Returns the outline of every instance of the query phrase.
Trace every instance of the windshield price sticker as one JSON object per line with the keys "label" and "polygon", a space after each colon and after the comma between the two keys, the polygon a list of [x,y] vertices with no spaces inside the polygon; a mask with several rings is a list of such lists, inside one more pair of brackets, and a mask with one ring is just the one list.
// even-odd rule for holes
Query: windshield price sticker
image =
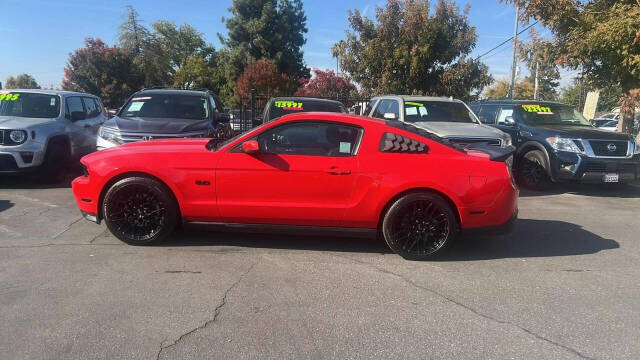
{"label": "windshield price sticker", "polygon": [[18,93],[14,94],[8,93],[3,93],[1,94],[0,95],[0,101],[15,101],[19,98],[20,94]]}
{"label": "windshield price sticker", "polygon": [[553,114],[553,113],[550,107],[546,107],[538,105],[522,105],[522,108],[527,112],[533,112],[539,114],[549,114],[549,115]]}
{"label": "windshield price sticker", "polygon": [[275,101],[275,107],[281,108],[284,110],[302,111],[303,109],[303,105],[301,102],[287,101]]}
{"label": "windshield price sticker", "polygon": [[424,104],[416,102],[405,102],[405,105],[407,105],[419,107],[423,107],[424,105]]}

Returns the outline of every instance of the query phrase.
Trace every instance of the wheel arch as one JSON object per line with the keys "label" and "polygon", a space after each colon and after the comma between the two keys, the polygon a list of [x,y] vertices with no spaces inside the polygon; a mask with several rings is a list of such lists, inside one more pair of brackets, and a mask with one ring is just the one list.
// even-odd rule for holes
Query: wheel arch
{"label": "wheel arch", "polygon": [[460,210],[459,208],[449,195],[441,191],[432,188],[426,187],[414,187],[412,188],[406,189],[398,193],[386,202],[379,214],[378,218],[377,229],[380,230],[385,216],[388,210],[397,200],[406,195],[414,193],[429,193],[437,195],[442,197],[452,208],[456,218],[459,227],[461,227],[461,223]]}
{"label": "wheel arch", "polygon": [[162,179],[154,175],[145,172],[137,171],[128,171],[117,174],[109,179],[102,188],[99,196],[98,201],[97,216],[99,220],[103,218],[102,210],[103,202],[107,192],[114,184],[123,179],[131,177],[140,177],[149,178],[159,182],[161,184],[166,187],[167,190],[172,197],[175,202],[176,208],[177,208],[178,220],[180,220],[182,215],[181,209],[180,202],[176,193],[175,189]]}
{"label": "wheel arch", "polygon": [[550,156],[546,148],[541,144],[532,140],[521,145],[518,150],[516,154],[515,162],[515,166],[517,167],[523,156],[530,151],[537,150],[542,152],[544,156],[545,164],[545,169],[548,175],[551,175],[550,170],[551,166],[550,165]]}

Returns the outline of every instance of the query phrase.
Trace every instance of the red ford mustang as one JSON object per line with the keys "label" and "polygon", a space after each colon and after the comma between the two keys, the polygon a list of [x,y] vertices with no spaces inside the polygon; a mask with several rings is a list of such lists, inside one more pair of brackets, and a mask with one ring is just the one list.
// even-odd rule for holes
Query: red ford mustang
{"label": "red ford mustang", "polygon": [[512,150],[479,145],[462,149],[432,134],[407,124],[342,114],[324,113],[303,113],[285,116],[225,142],[204,139],[157,140],[129,144],[91,154],[82,159],[86,174],[73,180],[73,190],[79,207],[86,218],[99,223],[103,218],[110,232],[126,243],[140,245],[156,242],[170,234],[179,221],[295,227],[299,229],[366,230],[380,233],[392,250],[408,259],[426,259],[441,251],[463,231],[485,229],[507,232],[516,219],[518,190],[513,181],[511,170]]}

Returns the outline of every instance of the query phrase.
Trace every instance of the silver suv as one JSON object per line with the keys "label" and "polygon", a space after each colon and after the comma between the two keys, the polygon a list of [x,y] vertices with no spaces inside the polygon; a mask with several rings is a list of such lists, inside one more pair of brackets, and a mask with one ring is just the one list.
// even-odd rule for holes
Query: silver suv
{"label": "silver suv", "polygon": [[463,146],[480,142],[495,146],[504,147],[511,145],[511,137],[507,133],[489,126],[482,124],[470,108],[462,101],[450,98],[438,97],[397,95],[387,95],[372,98],[365,111],[366,116],[389,120],[397,120],[409,123]]}
{"label": "silver suv", "polygon": [[95,150],[96,138],[99,127],[107,119],[101,100],[93,95],[73,92],[42,90],[0,90],[0,173],[16,173],[39,169],[49,172],[55,172],[69,163],[71,159],[77,159]]}

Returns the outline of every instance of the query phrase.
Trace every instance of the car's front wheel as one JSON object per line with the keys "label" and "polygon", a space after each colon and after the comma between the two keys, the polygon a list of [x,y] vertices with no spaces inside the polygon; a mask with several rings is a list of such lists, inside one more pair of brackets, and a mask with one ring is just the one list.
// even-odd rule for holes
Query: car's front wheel
{"label": "car's front wheel", "polygon": [[413,193],[404,196],[393,203],[385,215],[382,224],[382,234],[389,247],[396,253],[406,259],[413,260],[426,260],[432,258],[441,253],[456,239],[459,233],[459,226],[454,211],[447,201],[438,195],[430,193]]}
{"label": "car's front wheel", "polygon": [[540,150],[534,150],[533,151],[529,151],[520,159],[517,172],[520,184],[524,187],[533,190],[543,191],[549,188],[551,182],[545,166],[545,156]]}
{"label": "car's front wheel", "polygon": [[175,229],[178,218],[178,211],[176,202],[170,191],[165,185],[154,179],[142,177],[130,177],[121,180],[112,185],[105,195],[102,208],[102,213],[106,224],[111,233],[124,242],[133,245],[147,245],[161,240],[170,234]]}

